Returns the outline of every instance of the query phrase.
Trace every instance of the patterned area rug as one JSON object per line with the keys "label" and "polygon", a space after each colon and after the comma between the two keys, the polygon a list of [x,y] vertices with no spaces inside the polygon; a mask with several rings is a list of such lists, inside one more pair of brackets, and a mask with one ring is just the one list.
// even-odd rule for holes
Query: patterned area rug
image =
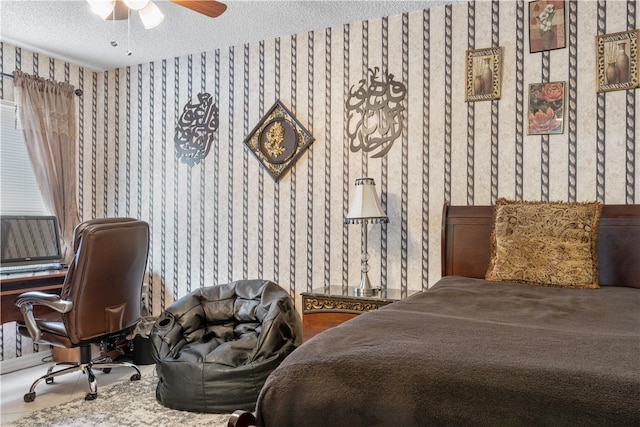
{"label": "patterned area rug", "polygon": [[133,427],[160,426],[199,426],[226,427],[230,414],[203,414],[169,409],[159,404],[155,398],[155,393],[157,378],[152,375],[147,374],[139,381],[123,381],[108,387],[100,388],[97,400],[91,401],[85,401],[83,397],[64,404],[37,411],[12,423],[2,425],[5,426],[27,426],[31,427],[44,426],[76,427],[97,426],[129,426]]}

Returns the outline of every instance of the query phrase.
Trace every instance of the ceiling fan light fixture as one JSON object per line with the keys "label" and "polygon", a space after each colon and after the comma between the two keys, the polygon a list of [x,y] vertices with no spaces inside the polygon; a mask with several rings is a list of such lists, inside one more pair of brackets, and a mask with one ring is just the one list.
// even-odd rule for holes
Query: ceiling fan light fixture
{"label": "ceiling fan light fixture", "polygon": [[87,0],[88,3],[92,12],[104,20],[111,14],[114,8],[115,4],[115,0]]}
{"label": "ceiling fan light fixture", "polygon": [[154,2],[149,2],[147,6],[139,11],[139,14],[142,22],[145,29],[150,29],[154,28],[164,21],[164,15],[158,6]]}
{"label": "ceiling fan light fixture", "polygon": [[131,9],[136,10],[141,10],[148,6],[151,3],[150,0],[123,0],[126,5]]}

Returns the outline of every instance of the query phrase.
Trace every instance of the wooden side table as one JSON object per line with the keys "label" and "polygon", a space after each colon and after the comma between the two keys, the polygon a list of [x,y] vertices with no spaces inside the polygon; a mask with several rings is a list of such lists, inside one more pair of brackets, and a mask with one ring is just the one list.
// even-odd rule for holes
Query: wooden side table
{"label": "wooden side table", "polygon": [[349,295],[341,295],[341,287],[331,285],[329,294],[324,293],[324,289],[315,289],[311,292],[301,292],[302,300],[303,341],[307,340],[320,332],[344,322],[362,313],[374,310],[399,300],[401,295],[398,289],[383,290],[378,296],[360,297],[353,296],[353,289],[349,288]]}

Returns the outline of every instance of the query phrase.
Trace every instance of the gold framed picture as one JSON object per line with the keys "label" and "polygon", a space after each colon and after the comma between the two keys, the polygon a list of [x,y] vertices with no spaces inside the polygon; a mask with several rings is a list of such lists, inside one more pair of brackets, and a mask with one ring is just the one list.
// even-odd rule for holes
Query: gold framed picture
{"label": "gold framed picture", "polygon": [[530,53],[566,48],[565,7],[563,0],[537,0],[529,2],[529,41]]}
{"label": "gold framed picture", "polygon": [[500,99],[501,93],[502,47],[492,47],[487,49],[469,50],[466,51],[466,77],[465,102],[486,101]]}
{"label": "gold framed picture", "polygon": [[256,126],[249,134],[244,141],[245,144],[276,181],[280,179],[304,151],[314,140],[312,136],[282,103],[278,99]]}
{"label": "gold framed picture", "polygon": [[596,78],[597,92],[603,92],[632,89],[637,88],[640,84],[638,40],[640,34],[640,30],[633,30],[596,36]]}
{"label": "gold framed picture", "polygon": [[564,128],[565,88],[565,82],[550,82],[546,83],[529,84],[528,124],[528,135],[563,134]]}

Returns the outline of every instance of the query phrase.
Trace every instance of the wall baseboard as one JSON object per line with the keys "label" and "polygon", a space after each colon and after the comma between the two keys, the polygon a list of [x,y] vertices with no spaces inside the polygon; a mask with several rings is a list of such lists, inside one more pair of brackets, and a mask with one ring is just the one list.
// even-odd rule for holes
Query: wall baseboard
{"label": "wall baseboard", "polygon": [[29,354],[14,358],[0,361],[0,374],[5,374],[19,370],[39,365],[43,363],[43,359],[47,358],[51,358],[53,355],[52,349],[35,353]]}

